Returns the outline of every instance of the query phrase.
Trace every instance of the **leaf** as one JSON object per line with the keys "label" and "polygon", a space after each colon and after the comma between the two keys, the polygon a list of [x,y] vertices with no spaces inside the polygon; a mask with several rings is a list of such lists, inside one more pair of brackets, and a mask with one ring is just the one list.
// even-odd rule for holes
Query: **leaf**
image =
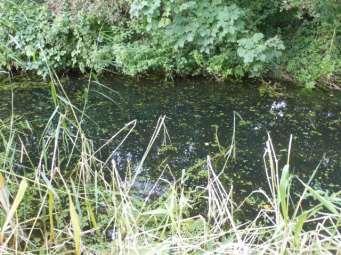
{"label": "leaf", "polygon": [[283,167],[282,173],[279,186],[279,195],[281,199],[281,200],[286,198],[287,195],[287,191],[289,186],[289,165],[287,164]]}
{"label": "leaf", "polygon": [[337,215],[339,215],[338,211],[337,211],[335,206],[329,199],[322,196],[316,191],[306,184],[299,179],[298,179],[302,184],[308,190],[312,196],[316,199],[326,208],[331,212]]}
{"label": "leaf", "polygon": [[168,214],[168,210],[167,210],[163,208],[159,208],[157,209],[151,210],[143,213],[142,215],[150,215],[154,216],[159,215],[166,215]]}
{"label": "leaf", "polygon": [[50,228],[50,241],[54,242],[54,222],[53,218],[54,204],[54,194],[50,189],[48,192],[48,210],[49,214]]}
{"label": "leaf", "polygon": [[0,203],[3,208],[4,209],[6,213],[8,213],[10,209],[9,194],[8,189],[7,189],[5,180],[4,176],[0,173]]}
{"label": "leaf", "polygon": [[3,241],[4,233],[6,230],[8,225],[11,221],[19,205],[23,198],[25,193],[28,186],[27,182],[25,179],[21,179],[23,180],[20,183],[19,188],[17,192],[16,196],[11,207],[6,216],[6,219],[2,227],[0,238],[0,242],[2,243]]}
{"label": "leaf", "polygon": [[294,227],[294,243],[296,247],[299,247],[300,243],[300,235],[302,231],[303,227],[304,224],[307,218],[308,214],[308,212],[304,212],[299,216],[297,217],[297,221]]}
{"label": "leaf", "polygon": [[79,217],[77,213],[73,202],[70,193],[69,196],[69,206],[71,221],[72,228],[73,230],[73,237],[75,244],[75,255],[80,255],[81,253],[81,229]]}

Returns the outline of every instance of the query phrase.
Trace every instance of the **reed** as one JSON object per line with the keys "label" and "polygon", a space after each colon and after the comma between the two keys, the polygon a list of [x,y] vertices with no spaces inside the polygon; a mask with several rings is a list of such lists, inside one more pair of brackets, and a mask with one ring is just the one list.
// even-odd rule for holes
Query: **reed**
{"label": "reed", "polygon": [[[163,175],[171,170],[169,166],[163,166],[162,173],[144,197],[136,195],[137,184],[141,181],[144,163],[148,156],[158,137],[168,135],[165,123],[165,116],[161,116],[156,124],[154,132],[138,165],[128,164],[127,169],[119,169],[111,154],[106,158],[99,158],[101,152],[122,137],[114,151],[120,147],[135,128],[136,121],[132,121],[114,133],[112,137],[99,146],[95,146],[93,141],[88,138],[82,124],[84,118],[88,118],[85,112],[86,107],[79,109],[72,104],[57,79],[51,74],[55,81],[51,88],[54,102],[56,107],[45,127],[40,140],[40,155],[32,154],[21,139],[25,134],[14,115],[8,120],[3,120],[0,126],[1,142],[0,175],[1,231],[1,249],[2,253],[35,254],[64,254],[72,252],[77,254],[338,254],[341,249],[341,202],[340,193],[329,194],[315,189],[309,185],[314,176],[306,183],[290,172],[291,167],[290,158],[292,139],[289,138],[287,161],[282,165],[277,158],[275,149],[270,136],[265,143],[264,166],[268,190],[255,190],[244,200],[238,201],[234,200],[234,194],[238,188],[224,184],[221,180],[222,169],[215,169],[214,157],[207,157],[200,166],[207,172],[205,185],[188,188],[186,181],[190,177],[185,169],[179,179],[169,180]],[[255,195],[261,195],[266,203],[266,207],[254,208],[255,216],[243,221],[238,218],[238,214],[244,207],[247,199]],[[227,162],[237,157],[235,148],[236,139],[234,127],[232,142],[226,151],[220,144],[221,153]],[[152,198],[154,190],[159,186],[163,186],[163,192],[156,198]],[[302,186],[302,193],[298,195],[291,191],[294,184]],[[195,210],[198,205],[198,201],[208,209],[200,212]],[[26,168],[23,174],[15,171],[19,164]],[[308,206],[304,205],[305,200],[313,198],[314,205]],[[222,170],[228,169],[229,164],[225,163]]]}

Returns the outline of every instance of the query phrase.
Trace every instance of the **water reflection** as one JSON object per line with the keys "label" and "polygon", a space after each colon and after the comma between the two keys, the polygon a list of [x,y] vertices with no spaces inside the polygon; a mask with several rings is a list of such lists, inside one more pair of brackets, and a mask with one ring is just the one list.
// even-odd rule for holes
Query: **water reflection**
{"label": "water reflection", "polygon": [[[139,162],[153,133],[158,117],[166,114],[166,124],[170,139],[167,149],[162,146],[163,137],[157,139],[144,166],[143,172],[148,179],[159,175],[158,166],[165,161],[175,174],[181,174],[181,169],[188,169],[200,159],[205,159],[206,155],[213,155],[218,152],[217,139],[222,146],[228,146],[231,142],[234,111],[238,112],[243,119],[238,119],[236,131],[237,159],[226,171],[226,178],[235,183],[241,192],[264,186],[264,174],[262,158],[267,132],[271,134],[279,154],[279,159],[285,162],[287,145],[290,134],[294,136],[292,155],[292,171],[304,179],[308,178],[322,158],[321,167],[314,181],[314,185],[332,189],[340,189],[341,183],[340,167],[341,131],[341,94],[317,92],[303,94],[298,90],[289,89],[277,96],[260,94],[255,86],[214,83],[209,81],[164,83],[149,81],[128,81],[112,77],[101,80],[109,89],[94,83],[91,85],[86,113],[92,120],[86,119],[83,125],[89,137],[93,138],[97,145],[108,139],[130,120],[137,119],[137,126],[128,139],[112,157],[123,172],[129,161],[133,166]],[[42,129],[54,108],[47,89],[18,90],[14,90],[14,112],[29,120],[35,133]],[[0,100],[0,118],[5,120],[11,113],[11,92],[3,91]],[[77,105],[81,106],[83,101],[82,80],[74,81],[76,89],[70,90],[70,98]],[[119,141],[110,146],[115,149]],[[108,155],[113,151],[108,150]]]}

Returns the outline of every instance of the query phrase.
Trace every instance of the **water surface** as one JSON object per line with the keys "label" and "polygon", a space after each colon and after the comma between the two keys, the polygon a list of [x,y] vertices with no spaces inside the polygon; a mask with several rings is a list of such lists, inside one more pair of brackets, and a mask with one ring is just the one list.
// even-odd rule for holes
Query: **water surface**
{"label": "water surface", "polygon": [[[162,148],[163,134],[156,141],[143,170],[144,176],[157,176],[160,172],[157,167],[164,159],[174,174],[179,176],[182,170],[187,170],[200,159],[204,159],[208,155],[214,156],[218,151],[215,137],[217,133],[221,145],[226,147],[230,144],[233,132],[233,113],[237,112],[241,118],[236,118],[236,161],[225,170],[225,177],[233,183],[238,193],[245,194],[257,188],[266,186],[263,162],[264,145],[269,131],[279,156],[280,164],[284,165],[290,135],[293,134],[292,161],[292,171],[306,181],[321,160],[320,167],[313,182],[314,187],[329,190],[340,190],[341,182],[340,168],[341,164],[341,94],[336,92],[308,91],[287,87],[272,93],[263,93],[256,84],[233,84],[202,81],[163,82],[157,81],[135,81],[114,77],[107,77],[101,81],[107,88],[91,82],[86,112],[88,117],[82,125],[88,134],[98,145],[109,138],[128,122],[137,119],[136,129],[127,140],[113,156],[121,170],[125,169],[127,160],[137,165],[142,156],[154,131],[159,116],[166,115],[166,125],[170,140],[165,154]],[[21,88],[17,86],[13,92],[14,112],[30,122],[34,130],[41,130],[54,109],[49,88]],[[73,79],[65,87],[73,103],[81,107],[88,80]],[[8,89],[1,91],[0,104],[0,118],[5,120],[11,113],[12,92]],[[118,141],[110,146],[113,151]]]}

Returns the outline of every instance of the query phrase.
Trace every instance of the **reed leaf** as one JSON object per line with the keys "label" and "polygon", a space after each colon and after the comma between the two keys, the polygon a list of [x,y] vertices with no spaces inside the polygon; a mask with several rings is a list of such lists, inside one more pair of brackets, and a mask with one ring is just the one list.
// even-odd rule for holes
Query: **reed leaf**
{"label": "reed leaf", "polygon": [[71,222],[72,227],[73,231],[73,237],[75,245],[75,255],[80,255],[81,253],[81,229],[79,217],[76,211],[76,209],[72,200],[71,195],[69,195],[69,206]]}
{"label": "reed leaf", "polygon": [[6,218],[1,230],[0,239],[1,243],[3,242],[4,234],[7,229],[8,224],[12,221],[14,215],[17,210],[17,209],[25,194],[28,184],[26,180],[24,179],[22,179],[20,183],[18,191],[11,207],[6,216]]}

